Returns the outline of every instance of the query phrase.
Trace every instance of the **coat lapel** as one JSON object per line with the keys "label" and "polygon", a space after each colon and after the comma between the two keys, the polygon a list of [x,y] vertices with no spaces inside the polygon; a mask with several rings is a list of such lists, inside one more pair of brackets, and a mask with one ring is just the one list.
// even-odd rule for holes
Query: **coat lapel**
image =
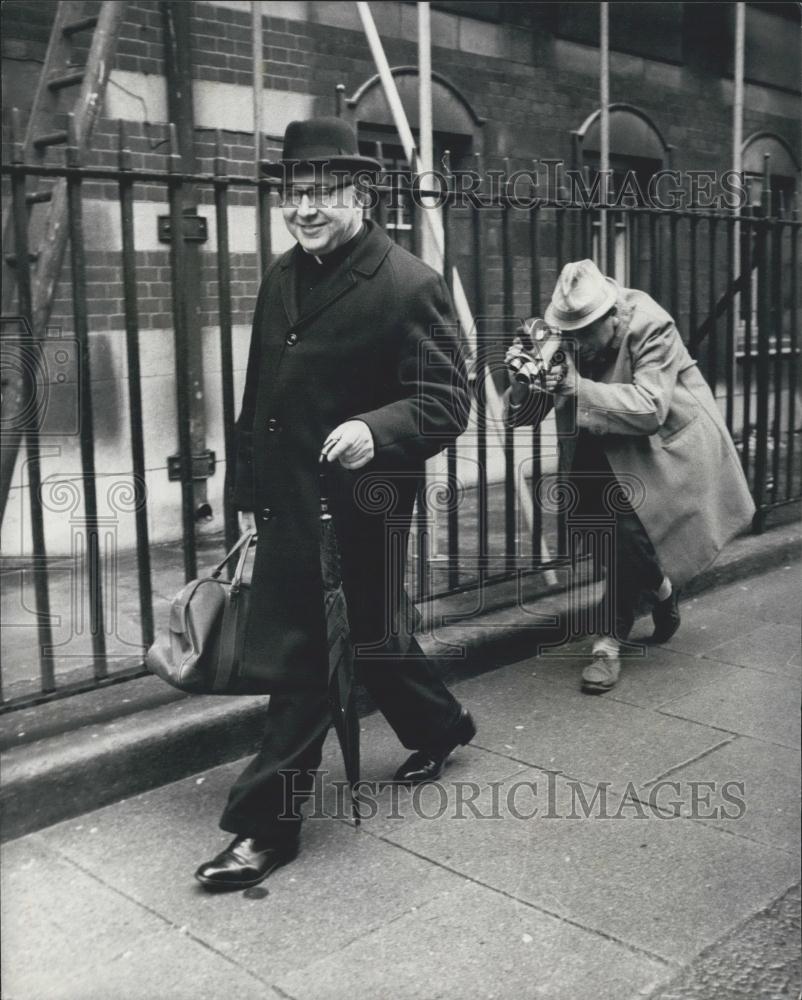
{"label": "coat lapel", "polygon": [[297,321],[305,323],[327,308],[348,291],[356,285],[356,279],[346,260],[341,265],[335,273],[309,296]]}
{"label": "coat lapel", "polygon": [[291,327],[308,322],[329,307],[358,284],[358,276],[369,277],[376,271],[393,244],[386,234],[372,222],[367,221],[368,230],[350,257],[346,259],[328,281],[324,282],[307,301],[301,311],[298,300],[297,271],[300,249],[297,245],[282,264],[280,280],[280,289],[284,309]]}
{"label": "coat lapel", "polygon": [[288,254],[281,266],[280,283],[280,289],[282,301],[290,326],[294,326],[298,322],[299,314],[296,274],[298,248],[297,244],[292,253]]}

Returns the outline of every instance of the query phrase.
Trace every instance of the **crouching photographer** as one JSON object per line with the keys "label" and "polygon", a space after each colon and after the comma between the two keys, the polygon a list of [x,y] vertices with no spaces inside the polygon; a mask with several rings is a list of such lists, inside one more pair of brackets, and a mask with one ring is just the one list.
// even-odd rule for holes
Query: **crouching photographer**
{"label": "crouching photographer", "polygon": [[680,626],[679,588],[709,565],[729,539],[749,525],[755,509],[736,452],[714,397],[682,340],[672,317],[644,292],[623,287],[603,275],[591,260],[568,263],[561,272],[544,320],[529,321],[505,356],[511,384],[506,393],[506,418],[512,426],[538,425],[553,406],[559,443],[559,474],[572,482],[579,500],[572,515],[614,523],[614,543],[602,559],[606,590],[591,662],[582,673],[582,690],[597,695],[610,690],[619,680],[621,643],[628,639],[639,608],[651,605],[654,627],[651,642],[666,643]]}

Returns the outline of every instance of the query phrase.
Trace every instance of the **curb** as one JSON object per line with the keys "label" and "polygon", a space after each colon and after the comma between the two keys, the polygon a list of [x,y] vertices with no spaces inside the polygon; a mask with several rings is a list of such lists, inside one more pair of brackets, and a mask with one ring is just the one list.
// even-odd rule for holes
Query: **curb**
{"label": "curb", "polygon": [[[41,727],[41,737],[14,747],[12,730],[27,722],[12,712],[3,719],[6,741],[13,744],[3,756],[3,780],[0,796],[2,819],[1,840],[9,840],[253,753],[261,740],[266,696],[231,698],[187,696],[167,688],[154,676],[124,684],[129,714],[121,714],[120,685],[82,697],[82,719],[64,720],[54,708],[52,719]],[[434,601],[434,621],[446,614],[463,619],[443,631],[449,642],[462,646],[462,656],[445,658],[430,637],[421,637],[422,648],[436,660],[443,678],[452,682],[484,673],[526,656],[540,638],[554,638],[554,627],[545,631],[510,620],[510,607],[515,604],[517,581],[499,585],[487,603],[494,610],[472,617],[473,596],[469,593]],[[689,597],[799,559],[802,554],[802,527],[793,524],[780,526],[758,536],[744,536],[731,543],[714,566],[695,579],[683,592]],[[540,615],[559,616],[567,607],[567,591],[525,594]],[[366,695],[359,700],[360,716],[374,710]],[[594,601],[600,596],[598,585],[591,593]],[[24,714],[41,713],[43,705]]]}

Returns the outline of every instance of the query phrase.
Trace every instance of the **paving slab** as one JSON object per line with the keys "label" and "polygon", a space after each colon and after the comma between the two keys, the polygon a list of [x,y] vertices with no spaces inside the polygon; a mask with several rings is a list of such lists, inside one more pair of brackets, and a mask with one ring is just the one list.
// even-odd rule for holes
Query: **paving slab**
{"label": "paving slab", "polygon": [[[669,819],[631,803],[622,809],[619,797],[608,795],[606,810],[597,803],[586,818],[568,783],[557,777],[555,795],[549,795],[546,775],[534,770],[514,776],[495,794],[487,788],[476,802],[477,811],[461,821],[414,819],[387,839],[479,882],[668,961],[685,962],[798,881],[799,859],[788,854],[682,818]],[[543,808],[532,818],[528,818],[536,804]],[[528,789],[525,782],[535,782],[536,790]],[[593,801],[590,788],[585,801]]]}
{"label": "paving slab", "polygon": [[[738,959],[739,936],[798,880],[798,759],[792,719],[798,703],[799,661],[792,648],[798,615],[798,588],[783,568],[764,574],[757,589],[736,584],[683,606],[686,627],[699,639],[693,649],[650,647],[643,659],[626,663],[619,687],[602,699],[580,695],[577,681],[589,647],[587,642],[457,684],[455,691],[476,716],[480,733],[472,746],[458,749],[439,783],[423,791],[399,821],[376,815],[357,830],[330,817],[306,823],[302,857],[265,882],[266,896],[208,895],[193,882],[193,869],[230,840],[215,827],[230,785],[245,763],[236,761],[13,842],[3,857],[4,950],[16,963],[9,1000],[114,1000],[306,998],[523,998],[664,997],[684,965],[692,970],[724,944],[717,970],[733,969],[740,985],[752,981]],[[738,821],[692,819],[686,802],[691,782],[744,780],[747,811]],[[363,777],[386,783],[406,753],[380,715],[363,719]],[[630,781],[644,793],[661,774],[679,780],[684,805],[677,819],[628,802],[615,795]],[[771,989],[794,985],[783,944],[773,968],[752,938],[742,938]],[[612,782],[606,815],[583,819],[567,776],[578,777],[587,802],[599,781]],[[753,1000],[762,993],[717,993],[713,974],[692,1000]],[[525,816],[533,804],[553,786],[559,815]],[[339,753],[332,736],[323,753],[331,781],[343,776]],[[515,814],[504,795],[515,786]]]}
{"label": "paving slab", "polygon": [[[411,752],[401,746],[393,730],[379,712],[362,719],[360,724],[362,792],[362,815],[365,822],[369,822],[371,833],[378,834],[397,827],[414,815],[418,804],[431,811],[433,798],[441,795],[436,785],[427,793],[424,788],[413,789],[395,784],[392,780],[396,770]],[[524,764],[471,745],[458,748],[447,761],[439,784],[453,791],[460,785],[481,785],[505,779],[525,768]],[[305,810],[310,821],[319,814],[350,819],[350,807],[344,787],[346,779],[341,752],[335,736],[331,731],[324,746],[321,768],[317,773],[313,800]]]}
{"label": "paving slab", "polygon": [[[622,671],[616,687],[604,696],[605,701],[614,700],[646,708],[655,708],[679,697],[718,683],[726,684],[738,668],[730,664],[682,653],[659,646],[642,645],[640,650],[633,650],[622,657]],[[582,669],[590,662],[590,648],[584,651],[577,650],[573,655],[559,656],[549,653],[525,661],[531,668],[533,676],[573,691],[580,690]]]}
{"label": "paving slab", "polygon": [[200,779],[187,779],[127,801],[50,828],[38,835],[51,849],[89,869],[110,886],[194,936],[264,981],[273,982],[276,977],[307,964],[310,954],[336,951],[357,937],[459,884],[459,877],[334,820],[310,822],[304,832],[303,851],[298,861],[271,875],[265,899],[246,899],[240,894],[207,894],[192,878],[195,867],[225,846],[231,836],[214,829],[226,792],[240,765],[224,765]]}
{"label": "paving slab", "polygon": [[691,720],[705,721],[710,725],[792,748],[800,746],[800,716],[799,711],[801,679],[742,668],[724,685],[715,685],[663,705],[660,710],[664,714]]}
{"label": "paving slab", "polygon": [[710,1000],[716,998],[736,1000],[796,1000],[802,993],[802,959],[799,952],[799,943],[802,920],[800,916],[800,888],[798,884],[774,904],[751,918],[744,926],[708,950],[666,986],[659,988],[649,1000]]}
{"label": "paving slab", "polygon": [[6,846],[2,852],[3,997],[9,1000],[144,1000],[168,996],[173,1000],[215,1000],[227,994],[248,1000],[278,1000],[278,993],[208,946],[193,939],[185,930],[132,900],[73,864],[33,835]]}
{"label": "paving slab", "polygon": [[680,765],[730,738],[731,733],[602,697],[587,696],[576,690],[545,683],[526,662],[466,682],[459,687],[460,697],[476,716],[479,732],[474,745],[538,767],[563,771],[566,775],[588,781],[612,781],[622,792],[630,782],[642,785],[671,767]]}
{"label": "paving slab", "polygon": [[785,564],[762,574],[751,576],[745,580],[717,589],[714,603],[719,610],[732,615],[733,619],[742,614],[768,622],[793,625],[799,625],[802,585],[802,576],[798,562]]}
{"label": "paving slab", "polygon": [[[720,828],[732,834],[797,854],[800,842],[800,756],[798,751],[746,737],[739,737],[702,758],[671,773],[668,778],[686,788],[690,782],[715,783],[715,788],[699,785],[696,807],[688,796],[673,799],[682,802],[681,815],[690,815],[694,810],[700,821]],[[731,787],[727,794],[734,799],[742,800],[744,805],[722,801],[720,789],[728,783],[741,783],[742,789]],[[668,802],[672,797],[669,789],[667,794],[661,794],[661,800]]]}
{"label": "paving slab", "polygon": [[373,1000],[386,996],[398,1000],[456,1000],[507,1000],[514,997],[550,1000],[620,1000],[643,995],[671,976],[672,970],[664,964],[541,912],[485,887],[467,883],[349,945],[348,947],[278,981],[279,988],[297,1000]]}
{"label": "paving slab", "polygon": [[[400,828],[403,824],[421,814],[432,815],[447,808],[451,816],[460,812],[453,804],[460,800],[464,803],[490,782],[500,782],[526,769],[524,765],[497,754],[469,746],[459,748],[445,765],[443,775],[439,781],[412,788],[389,781],[375,781],[365,776],[359,793],[361,818],[364,827],[374,834],[383,834]],[[351,822],[351,808],[345,791],[346,777],[338,749],[332,746],[326,773],[318,776],[315,788],[315,799],[307,810],[307,822],[327,821],[328,816]],[[368,766],[363,769],[363,774],[369,775],[372,769]],[[324,756],[324,768],[328,762]]]}
{"label": "paving slab", "polygon": [[[96,965],[90,969],[84,981],[56,996],[61,1000],[162,1000],[219,1000],[223,997],[231,997],[237,1000],[286,1000],[279,993],[247,971],[210,951],[208,942],[188,941],[186,933],[180,930],[174,934],[145,939],[122,953],[112,962]],[[34,1000],[44,1000],[45,994],[37,994]],[[177,941],[176,936],[185,940]]]}
{"label": "paving slab", "polygon": [[745,636],[711,648],[705,653],[704,657],[768,672],[795,677],[802,675],[802,651],[800,647],[800,625],[786,625],[778,623],[771,623],[762,626]]}
{"label": "paving slab", "polygon": [[718,602],[713,610],[708,603],[703,603],[704,597],[681,605],[682,623],[676,634],[665,644],[666,648],[696,656],[703,655],[712,649],[726,642],[743,638],[758,630],[766,623],[752,606],[735,611],[722,609]]}

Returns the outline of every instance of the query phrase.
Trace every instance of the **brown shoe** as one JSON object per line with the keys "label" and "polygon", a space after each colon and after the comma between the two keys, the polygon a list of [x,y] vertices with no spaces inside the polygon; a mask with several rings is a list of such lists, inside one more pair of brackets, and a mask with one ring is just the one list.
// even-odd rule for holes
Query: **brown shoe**
{"label": "brown shoe", "polygon": [[581,690],[585,693],[592,694],[600,694],[605,693],[613,688],[618,680],[620,672],[620,661],[618,657],[604,652],[597,652],[594,656],[593,661],[583,670]]}

